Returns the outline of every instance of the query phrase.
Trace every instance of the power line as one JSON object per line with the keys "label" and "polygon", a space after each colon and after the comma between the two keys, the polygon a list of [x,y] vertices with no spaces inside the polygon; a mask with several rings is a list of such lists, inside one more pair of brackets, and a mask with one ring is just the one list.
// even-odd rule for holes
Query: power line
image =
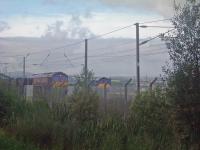
{"label": "power line", "polygon": [[[100,55],[93,55],[88,57],[93,58],[99,58],[101,59],[98,60],[106,59],[110,59],[124,57],[135,56],[137,55],[133,54],[129,53],[130,54],[117,55],[113,55],[103,56],[104,57],[105,57],[107,58],[100,58],[101,57],[102,57],[102,56]],[[142,56],[147,56],[145,55],[149,56],[147,55],[162,54],[164,52],[165,53],[169,52],[165,50],[164,51],[162,50],[161,52],[159,47],[158,49],[157,49],[152,49],[154,50],[150,52],[146,51],[145,53],[141,53]],[[65,60],[59,60],[55,61],[49,61],[48,65],[49,64],[54,64],[58,62],[62,62]],[[129,49],[127,50],[132,50],[132,51],[136,49]],[[75,60],[73,59],[72,59],[70,60]],[[159,52],[156,51],[158,51],[159,49]]]}
{"label": "power line", "polygon": [[168,31],[164,33],[160,33],[160,34],[149,39],[140,43],[140,46],[145,44],[157,38],[159,38],[159,37],[172,31],[176,29],[170,29],[172,30],[168,30]]}
{"label": "power line", "polygon": [[[104,56],[104,57],[108,57],[110,56],[106,56],[103,55],[113,54],[113,52],[108,52],[110,53],[104,53],[93,55],[88,56],[88,57],[92,58],[95,57],[93,58],[98,57]],[[115,53],[118,52],[126,52],[124,53],[131,52],[132,52],[136,49],[127,49],[125,50],[115,51]],[[156,49],[152,49],[153,50],[159,50],[163,47],[159,47]],[[151,49],[149,49],[146,48],[141,50],[146,50],[150,51]],[[164,45],[163,44],[163,46],[164,46]]]}
{"label": "power line", "polygon": [[[88,56],[88,57],[93,58],[97,58],[102,56],[106,57],[104,55],[112,54],[118,52],[129,52],[135,50],[133,49],[128,49],[126,50],[121,50],[113,52],[109,52],[98,54]],[[75,60],[83,59],[83,56],[79,56],[81,57],[77,57],[73,58],[70,60],[66,60],[71,64],[72,67],[73,65],[71,61],[71,60]],[[152,46],[155,47],[160,45],[161,46],[166,46],[164,44],[158,43],[160,44],[155,44],[151,46],[152,48]],[[49,56],[49,55],[48,53],[48,57],[47,57],[42,61],[44,62],[40,64],[44,64],[44,63]],[[147,47],[145,48],[141,49],[143,50],[151,50]],[[40,65],[38,64],[32,64],[36,66],[36,65]],[[131,42],[127,42],[125,43],[129,43]],[[158,48],[161,49],[161,47]],[[116,46],[111,46],[114,47]],[[97,50],[99,49],[94,49]],[[121,46],[120,44],[119,46]],[[102,47],[101,49],[103,49]],[[155,50],[154,48],[153,50]],[[69,59],[68,57],[67,59]]]}
{"label": "power line", "polygon": [[[63,64],[62,65],[64,68],[65,67],[67,66],[64,66],[63,65],[66,65],[66,63],[65,62],[60,60],[61,61],[56,61],[46,64],[47,66],[52,65],[50,66],[56,65],[57,68],[59,64]],[[81,64],[79,63],[74,63],[73,66],[69,64],[68,65],[67,69],[68,68],[76,68],[77,66],[81,66]],[[41,66],[37,64],[31,64],[27,65],[31,67],[32,66],[46,67],[44,66],[46,65]]]}
{"label": "power line", "polygon": [[99,38],[113,33],[116,32],[129,28],[134,26],[136,24],[130,24],[132,25],[128,25],[124,27],[122,27],[120,28],[106,33],[98,35],[94,37],[90,38],[88,38],[88,40],[92,40],[97,39]]}
{"label": "power line", "polygon": [[[29,53],[29,55],[37,54],[43,52],[52,50],[56,51],[54,50],[59,50],[67,47],[79,45],[85,41],[83,40],[69,44],[54,48],[48,49],[42,51],[34,52]],[[132,25],[128,25],[124,27],[122,27],[118,29],[102,34],[96,36],[88,39],[88,40],[92,40],[97,39],[104,36],[111,34],[115,32],[129,28],[135,25],[136,24],[130,24]],[[152,38],[148,40],[144,41],[141,43],[140,44],[142,45],[152,40],[153,40],[161,35],[160,33],[159,35]],[[149,22],[145,22],[141,24],[148,23],[158,22],[168,20],[170,19],[165,19],[163,20],[156,20]],[[44,59],[40,65],[43,65],[50,55],[50,52]],[[3,57],[21,57],[25,55],[14,55],[12,56],[0,56]],[[96,56],[88,56],[91,57],[98,57]],[[80,59],[80,57],[76,58],[73,59]],[[103,55],[107,55],[105,54],[100,54]],[[68,59],[67,56],[66,58]],[[165,34],[164,32],[163,34]],[[68,61],[70,61],[69,59]],[[37,65],[36,63],[35,65]]]}
{"label": "power line", "polygon": [[[91,58],[106,57],[110,57],[108,56],[104,56],[107,55],[115,53],[123,53],[132,52],[136,49],[130,48],[130,49],[120,50],[111,52],[107,52],[98,54],[90,55],[87,57]],[[154,50],[152,51],[163,49],[164,47],[164,49],[166,48],[167,49],[164,44],[160,44],[162,43],[158,44],[155,44],[150,47],[149,49],[149,47],[145,47],[141,50],[144,51],[150,51]],[[84,56],[80,56],[78,57],[74,57],[70,59],[71,64],[72,63],[71,61],[79,60],[84,59]],[[59,59],[59,61],[64,61],[66,60],[61,60]],[[56,57],[58,58],[63,58],[61,57]],[[52,62],[56,62],[54,61],[49,61]],[[155,48],[152,49],[152,47],[153,47]],[[116,55],[111,55],[114,56]],[[36,65],[35,63],[34,65]]]}
{"label": "power line", "polygon": [[[65,45],[58,47],[53,48],[40,51],[28,53],[31,54],[29,55],[41,53],[46,51],[55,50],[53,51],[58,50],[59,50],[64,48],[78,45],[83,44],[81,43],[85,42],[85,40],[80,40],[80,41]],[[97,39],[104,36],[111,34],[115,32],[117,32],[131,27],[135,25],[133,24],[129,25],[128,25],[124,27],[118,28],[120,29],[113,30],[109,32],[98,35],[90,38],[88,38],[88,40],[92,40]]]}
{"label": "power line", "polygon": [[[29,57],[31,55],[38,54],[49,51],[54,50],[54,51],[66,48],[67,47],[69,47],[79,45],[83,42],[85,41],[83,40],[69,44],[58,47],[46,49],[41,51],[32,52],[28,53]],[[0,56],[1,57],[24,57],[24,55],[11,55],[9,56]]]}
{"label": "power line", "polygon": [[41,51],[33,52],[29,54],[33,55],[31,54],[36,54],[48,51],[55,50],[53,51],[64,49],[64,48],[78,45],[82,44],[84,41],[85,40],[83,40],[69,44],[64,45],[59,47],[51,48]]}
{"label": "power line", "polygon": [[[120,50],[111,52],[107,52],[93,55],[89,55],[88,57],[92,58],[93,57],[97,57],[105,55],[112,54],[118,52],[129,52],[135,50],[135,49],[130,48],[132,49]],[[159,43],[160,44],[155,44],[150,47],[157,47],[160,49],[162,48],[162,47],[158,47],[159,46],[165,46],[164,42],[163,44]],[[70,59],[73,60],[83,59],[83,56],[81,56],[72,58]],[[141,50],[152,50],[147,47],[146,47]],[[98,49],[94,49],[96,50],[100,50],[105,49],[107,48],[100,48]],[[111,48],[116,47],[114,46],[110,47],[108,48]],[[164,48],[165,48],[167,47],[163,47]],[[92,50],[94,50],[93,48]]]}
{"label": "power line", "polygon": [[65,52],[64,54],[65,59],[66,57],[67,63],[68,61],[70,65],[74,68],[74,64],[73,66],[72,62],[66,54]]}
{"label": "power line", "polygon": [[[133,41],[125,41],[127,42],[123,42],[123,43],[119,45],[115,45],[103,47],[102,48],[90,49],[93,51],[101,50],[105,50],[109,48],[112,48],[119,47],[123,46],[127,44],[133,43]],[[78,58],[78,59],[84,57],[82,56],[77,56],[79,57],[75,57],[75,59]],[[78,55],[83,55],[83,53],[78,53],[80,54],[75,54]],[[119,52],[118,50],[117,52]],[[110,51],[109,53],[111,53]],[[113,53],[113,52],[112,51],[112,53]],[[106,54],[106,53],[105,52],[105,54]],[[61,58],[61,57],[60,56],[60,58]]]}
{"label": "power line", "polygon": [[152,26],[144,25],[139,26],[142,28],[175,28],[171,26]]}
{"label": "power line", "polygon": [[[123,46],[127,44],[133,43],[133,41],[127,41],[119,45],[108,46],[100,48],[92,49],[92,51],[101,50],[105,50],[109,48],[112,48],[119,47]],[[1,57],[9,58],[10,57],[24,57],[24,55],[13,55],[7,56],[9,55],[5,56],[0,56]],[[46,51],[43,51],[39,52],[35,52],[29,53],[28,52],[29,56],[33,54],[45,52]],[[155,44],[151,46],[158,45],[162,45],[160,44]]]}
{"label": "power line", "polygon": [[48,58],[51,54],[51,52],[48,53],[48,54],[40,64],[40,66],[44,64],[45,62],[45,60],[46,62]]}
{"label": "power line", "polygon": [[[162,51],[160,52],[148,53],[144,53],[143,52],[142,57],[144,56],[148,56],[162,54],[168,53],[168,51]],[[120,58],[122,62],[122,57],[124,59],[126,57],[130,57],[137,56],[135,54],[133,55],[127,54],[129,55],[125,55],[110,57],[113,58],[117,58],[116,61],[119,61]],[[108,58],[105,58],[101,59],[97,59],[97,61],[102,61],[103,60],[105,62],[115,62],[115,60],[108,60]],[[91,64],[96,64],[98,63],[94,63],[94,62]],[[127,60],[126,58],[125,60]]]}
{"label": "power line", "polygon": [[127,44],[133,43],[133,41],[127,41],[125,42],[121,43],[123,44],[109,46],[104,47],[100,48],[92,49],[92,51],[101,50],[105,50],[109,48],[112,48],[119,47],[123,46]]}
{"label": "power line", "polygon": [[[168,51],[162,51],[158,52],[150,53],[145,53],[141,54],[141,57],[146,56],[156,55],[161,54],[168,53]],[[136,56],[136,54],[132,55],[129,54],[127,55],[115,56],[111,58],[117,58],[116,62],[117,61],[119,61],[120,58],[131,57]],[[109,58],[105,58],[97,60],[100,61],[104,60],[104,61],[108,59]],[[110,60],[109,62],[115,62],[114,60]]]}
{"label": "power line", "polygon": [[[88,38],[88,40],[92,40],[105,36],[113,33],[116,32],[129,28],[135,26],[135,22],[134,24],[126,25],[128,26],[122,27],[120,28],[106,33],[98,35],[94,37],[90,38]],[[172,19],[163,19],[161,20],[154,20],[154,21],[139,23],[141,24],[152,23],[156,22],[160,22],[170,20]]]}
{"label": "power line", "polygon": [[[119,61],[119,59],[121,59],[120,61],[124,61],[124,58],[127,57],[132,57],[137,55],[133,54],[133,55],[127,54],[129,55],[114,56],[110,58],[116,58],[118,59],[116,60],[108,60],[109,58],[107,58],[97,59],[97,61],[92,63],[93,64],[99,64],[103,63],[98,61],[101,61],[103,60],[105,62],[112,62]],[[154,55],[163,54],[168,53],[168,51],[162,51],[158,52],[144,53],[141,54],[142,57]],[[64,66],[61,64],[65,64],[60,61],[56,61],[58,62],[54,62],[47,65],[56,65],[58,68],[58,64],[60,66]],[[72,65],[75,66],[73,68],[75,68],[83,65],[79,63],[76,63]],[[71,65],[69,66],[68,67],[68,68],[72,68],[72,67]],[[125,60],[127,60],[126,58]],[[62,63],[59,63],[60,62]]]}
{"label": "power line", "polygon": [[165,21],[169,21],[173,18],[167,18],[167,19],[153,20],[154,21],[141,22],[138,24],[147,24],[161,22]]}
{"label": "power line", "polygon": [[[82,41],[75,42],[71,44],[64,45],[59,47],[48,49],[41,51],[29,53],[31,54],[29,55],[36,54],[47,51],[53,50],[56,51],[54,50],[59,50],[67,47],[79,45],[84,42],[86,41],[84,40],[80,40]],[[88,38],[88,40],[92,40],[97,39],[104,36],[111,34],[115,32],[117,32],[131,27],[135,25],[133,24],[129,25],[128,25],[124,27],[118,28],[120,29],[113,30],[109,32],[98,35],[90,38]]]}
{"label": "power line", "polygon": [[[31,55],[40,53],[52,50],[58,50],[68,47],[79,45],[85,41],[86,40],[80,40],[80,41],[69,44],[64,45],[62,46],[49,49],[48,49],[41,51],[34,52],[28,53]],[[99,38],[113,33],[116,32],[129,28],[134,26],[136,24],[131,24],[126,26],[125,26],[115,30],[113,30],[109,32],[105,33],[89,38],[88,39],[88,40],[92,40],[97,39]],[[169,20],[171,19],[164,19],[162,20],[154,20],[154,21],[139,23],[141,24],[150,23],[159,22]],[[13,56],[0,56],[3,57],[10,57],[25,56],[23,55],[17,55]]]}

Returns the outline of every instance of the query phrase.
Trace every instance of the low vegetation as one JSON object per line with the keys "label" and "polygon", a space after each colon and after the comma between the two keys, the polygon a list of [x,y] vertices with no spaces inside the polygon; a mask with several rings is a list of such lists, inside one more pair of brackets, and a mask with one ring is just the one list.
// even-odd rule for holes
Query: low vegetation
{"label": "low vegetation", "polygon": [[15,141],[17,140],[6,135],[5,134],[3,131],[0,131],[0,149],[3,150],[38,150],[40,149],[36,148],[36,146],[29,144],[24,144],[24,142]]}
{"label": "low vegetation", "polygon": [[[17,100],[17,106],[13,99],[12,101],[12,105],[2,105],[2,107],[6,107],[12,113],[5,117],[7,121],[2,126],[3,130],[17,139],[26,143],[31,143],[42,149],[56,149],[60,150],[83,149],[87,150],[90,149],[109,149],[107,150],[116,149],[153,149],[172,149],[175,144],[173,141],[174,137],[168,119],[168,105],[164,96],[155,96],[161,94],[157,91],[153,94],[144,93],[140,98],[139,96],[132,105],[129,116],[127,116],[126,121],[120,113],[107,112],[106,114],[98,109],[98,96],[94,93],[90,92],[88,96],[80,91],[61,103],[55,103],[51,109],[48,104],[43,101],[26,102],[22,100]],[[5,92],[5,97],[9,97]]]}
{"label": "low vegetation", "polygon": [[[1,130],[7,135],[0,134],[0,149],[35,149],[26,147],[26,143],[34,145],[38,148],[46,150],[126,150],[200,150],[200,101],[200,61],[199,40],[200,30],[199,26],[200,22],[200,9],[198,4],[191,0],[182,8],[176,7],[177,13],[172,22],[177,30],[172,34],[162,38],[169,42],[170,56],[172,63],[171,67],[165,69],[167,86],[161,89],[158,88],[150,92],[144,92],[139,95],[132,101],[128,111],[125,116],[121,113],[122,107],[120,111],[111,105],[107,105],[107,109],[104,108],[97,94],[93,91],[84,85],[84,77],[82,73],[78,78],[79,81],[72,96],[67,97],[61,102],[57,102],[49,106],[47,102],[40,100],[31,102],[25,101],[21,98],[16,96],[14,91],[6,89],[2,83],[0,87],[0,124]],[[93,75],[90,71],[88,82],[92,79]]]}

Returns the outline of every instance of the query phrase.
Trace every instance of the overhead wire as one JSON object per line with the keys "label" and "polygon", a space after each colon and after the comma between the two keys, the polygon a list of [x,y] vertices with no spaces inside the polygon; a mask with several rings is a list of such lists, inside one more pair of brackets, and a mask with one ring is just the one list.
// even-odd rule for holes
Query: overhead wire
{"label": "overhead wire", "polygon": [[128,25],[124,27],[122,27],[118,29],[105,33],[95,36],[91,38],[88,38],[88,40],[92,40],[97,39],[99,38],[113,33],[116,32],[129,28],[134,26],[135,24],[136,23],[129,25]]}
{"label": "overhead wire", "polygon": [[[85,42],[85,40],[80,40],[80,41],[69,44],[68,44],[58,47],[46,49],[41,51],[42,50],[35,52],[30,52],[29,54],[31,55],[40,53],[52,50],[56,51],[54,50],[59,50],[64,48],[73,46],[80,45],[80,44]],[[126,29],[131,27],[135,25],[136,24],[130,24],[132,25],[128,25],[115,30],[113,30],[109,32],[98,35],[90,38],[88,38],[88,40],[92,40],[97,39],[104,36],[111,34],[115,32],[119,32],[118,31]]]}
{"label": "overhead wire", "polygon": [[[41,51],[42,50],[35,52],[30,52],[29,54],[31,55],[40,53],[52,50],[54,50],[54,51],[62,49],[68,47],[79,45],[85,41],[86,40],[80,40],[80,41],[69,44],[68,44],[61,46],[53,48],[46,49]],[[88,40],[92,40],[97,39],[99,38],[113,33],[116,32],[129,28],[135,25],[135,24],[136,23],[132,24],[116,29],[109,32],[104,33],[90,38],[88,38]],[[169,20],[171,19],[163,19],[161,20],[154,20],[154,21],[139,23],[141,24],[150,23],[159,22]],[[13,57],[11,56],[6,56],[9,57]],[[23,56],[25,55],[21,55],[19,56]]]}
{"label": "overhead wire", "polygon": [[[119,59],[121,59],[120,62],[120,64],[123,60],[120,58],[130,57],[137,56],[135,54],[131,55],[130,54],[128,55],[124,55],[111,57],[113,58],[117,58],[117,60],[110,60],[106,58],[98,59],[94,62],[91,64],[98,64],[103,62],[98,62],[101,61],[103,60],[105,62],[112,62],[119,61]],[[159,52],[154,52],[141,54],[141,57],[155,55],[168,53],[168,51],[161,51]],[[57,66],[58,64],[62,65],[61,64],[63,64],[61,61],[58,61],[58,63],[55,63],[55,62],[52,64]],[[81,64],[75,64],[75,67],[81,66]],[[126,58],[125,60],[127,60]],[[62,63],[59,63],[59,62],[60,62]]]}
{"label": "overhead wire", "polygon": [[[123,53],[132,52],[136,50],[132,48],[128,48],[130,49],[126,49],[109,52],[101,53],[100,54],[88,55],[88,58],[93,58],[97,57],[95,58],[102,57],[107,57],[104,55],[107,55],[115,53]],[[166,49],[168,48],[164,45],[166,44],[158,43],[160,44],[156,44],[149,46],[151,47],[144,47],[140,50],[142,51],[146,51],[144,50],[148,51],[155,50],[155,48],[158,49],[158,50],[164,48],[162,49]],[[84,56],[77,56],[79,57],[74,57],[69,60],[67,61],[70,63],[72,63],[72,61],[80,60],[84,59]],[[58,61],[66,61],[64,60],[58,59],[60,60]],[[56,57],[58,58],[62,58],[63,56],[61,57]],[[154,47],[154,49],[151,48]],[[67,58],[69,59],[69,57]],[[50,62],[52,62],[51,60]]]}
{"label": "overhead wire", "polygon": [[[94,57],[102,56],[115,53],[119,52],[117,53],[121,52],[121,53],[125,52],[129,52],[134,50],[136,50],[131,48],[129,49],[123,50],[125,49],[111,52],[99,53],[101,54],[88,55],[89,58]],[[150,46],[151,48],[154,47],[162,48],[166,48],[166,45],[164,43],[160,43],[158,44],[154,44]],[[71,58],[71,60],[75,60],[84,59],[84,57],[82,56],[77,56],[79,57],[75,57]],[[141,49],[142,51],[145,50],[150,50],[149,47],[145,47]],[[112,49],[114,47],[113,45]],[[94,49],[97,50],[99,49]]]}
{"label": "overhead wire", "polygon": [[80,40],[80,41],[69,44],[64,45],[59,47],[51,48],[40,51],[30,53],[31,55],[34,54],[42,53],[43,52],[50,51],[54,50],[55,51],[63,49],[67,47],[69,47],[79,45],[83,43],[84,41],[85,40]]}
{"label": "overhead wire", "polygon": [[[29,53],[29,55],[37,54],[48,51],[53,50],[55,51],[58,50],[68,47],[73,46],[79,45],[85,41],[86,40],[80,40],[80,41],[69,44],[68,44],[58,47],[53,48],[40,51],[34,52]],[[116,32],[129,28],[135,25],[136,24],[131,24],[129,25],[128,25],[124,27],[122,27],[118,29],[113,30],[109,32],[102,34],[89,38],[88,39],[88,40],[92,40],[97,39],[99,38],[113,33]],[[154,21],[139,23],[141,24],[152,23],[164,21],[171,20],[169,19],[164,19],[162,20],[154,20]],[[142,45],[146,43],[159,37],[161,34],[159,34],[159,35],[147,40],[142,42],[143,43],[139,43]],[[50,55],[50,52],[44,59],[40,65],[43,65],[46,61]],[[14,57],[25,56],[23,55],[15,55],[11,56],[0,56],[1,57]],[[64,55],[68,62],[70,62],[71,64],[71,66],[73,66],[72,62],[71,62],[72,58],[71,61],[67,56],[66,58],[66,54],[64,54]],[[90,57],[99,57],[97,56],[87,56]],[[162,33],[163,34],[170,32],[171,31],[166,31],[168,32]],[[78,58],[73,58],[75,59],[79,59],[80,57]],[[107,55],[105,54],[99,54],[102,55]]]}
{"label": "overhead wire", "polygon": [[175,28],[171,26],[154,26],[144,25],[139,26],[142,28],[165,28],[169,29],[170,28]]}
{"label": "overhead wire", "polygon": [[[110,59],[123,57],[127,56],[125,57],[130,56],[135,56],[135,54],[131,53],[127,54],[117,55],[109,55],[101,57],[103,56],[101,55],[96,55],[88,56],[89,58],[93,58],[101,60],[104,59]],[[161,51],[160,52],[160,47],[156,48],[158,49],[154,49],[147,51],[143,51],[143,53],[141,53],[141,56],[146,55],[153,54],[157,54],[158,52],[158,55]],[[60,60],[50,61],[49,60],[49,64],[53,63],[54,64],[58,62],[63,62],[63,60],[62,60],[58,59]],[[124,51],[130,52],[134,52],[135,49],[128,49]],[[167,49],[167,48],[163,51],[167,53],[168,52]],[[73,60],[78,60],[78,58],[74,59],[70,59]],[[81,59],[80,57],[79,61]],[[150,51],[152,52],[149,52]]]}
{"label": "overhead wire", "polygon": [[71,60],[66,54],[64,51],[64,58],[65,56],[67,63],[68,61],[70,65],[74,68],[74,66]]}
{"label": "overhead wire", "polygon": [[[58,47],[53,48],[40,51],[35,52],[31,52],[30,55],[35,54],[36,54],[47,51],[53,50],[56,51],[54,50],[58,50],[68,47],[78,45],[85,42],[85,40],[80,40],[80,41],[65,45]],[[98,39],[99,38],[113,33],[116,32],[129,28],[135,25],[136,24],[133,24],[129,25],[122,27],[118,29],[113,30],[109,32],[104,33],[90,38],[87,38],[88,42],[90,40]]]}
{"label": "overhead wire", "polygon": [[[93,51],[101,50],[105,50],[109,48],[112,48],[119,47],[123,46],[127,44],[133,43],[133,41],[127,41],[125,42],[124,42],[119,45],[115,45],[103,47],[102,48],[90,49]],[[75,54],[78,55],[83,55],[83,53],[77,53],[79,54]],[[79,57],[74,57],[77,58],[81,58],[84,56],[77,56]],[[66,52],[65,53],[66,55]],[[63,57],[63,56],[62,55],[62,57]],[[69,58],[69,57],[68,56],[68,58]]]}
{"label": "overhead wire", "polygon": [[159,38],[159,37],[172,31],[176,29],[172,29],[170,30],[166,31],[168,32],[161,33],[151,38],[140,43],[140,46],[145,44],[157,38]]}
{"label": "overhead wire", "polygon": [[48,53],[48,54],[39,65],[42,66],[47,60],[50,56],[51,54],[51,52]]}
{"label": "overhead wire", "polygon": [[173,18],[165,18],[167,19],[154,20],[153,21],[141,22],[138,24],[147,24],[160,22],[173,20],[171,19]]}
{"label": "overhead wire", "polygon": [[[87,56],[90,58],[100,58],[102,57],[111,58],[115,56],[116,57],[120,57],[120,55],[112,55],[106,56],[104,55],[113,54],[113,52],[107,52],[105,53],[98,54],[92,55]],[[152,46],[155,47],[153,50],[160,50],[162,48],[166,49],[168,48],[164,45],[166,44],[159,43],[161,44],[155,44],[151,46],[152,48]],[[123,53],[132,52],[136,50],[134,49],[125,49],[127,50],[123,50],[115,51],[116,54],[116,52],[120,53],[119,52]],[[69,62],[70,60],[70,63],[73,59],[73,61],[78,60],[84,59],[82,58],[84,57],[77,57],[73,58],[67,61]],[[149,48],[149,47],[145,47],[141,50],[144,51],[144,50],[153,51],[150,49]],[[59,59],[58,63],[59,62],[63,61],[65,60],[61,60]],[[49,61],[52,62],[56,62],[58,61]],[[164,46],[165,47],[160,47],[160,46]],[[129,54],[127,55],[131,55],[133,54]],[[155,49],[157,47],[159,48]],[[37,64],[32,64],[35,65]]]}

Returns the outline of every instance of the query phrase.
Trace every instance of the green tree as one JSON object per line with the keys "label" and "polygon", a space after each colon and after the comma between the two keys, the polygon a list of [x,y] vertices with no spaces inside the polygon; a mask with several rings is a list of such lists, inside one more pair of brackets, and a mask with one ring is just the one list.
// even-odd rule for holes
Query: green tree
{"label": "green tree", "polygon": [[152,91],[152,93],[146,92],[141,93],[140,96],[136,97],[131,106],[131,114],[129,120],[129,132],[132,132],[134,136],[131,139],[132,145],[137,147],[136,149],[145,149],[151,150],[160,149],[165,150],[174,149],[178,149],[176,146],[176,142],[174,139],[174,135],[172,131],[171,122],[169,118],[170,112],[170,104],[167,97],[165,92],[160,89],[156,89],[155,91]]}
{"label": "green tree", "polygon": [[94,138],[95,134],[94,127],[96,126],[98,118],[98,110],[99,98],[97,94],[89,85],[94,79],[94,75],[92,71],[88,71],[88,77],[87,81],[88,81],[87,87],[86,89],[85,82],[85,73],[83,68],[83,71],[76,77],[77,79],[77,83],[75,87],[73,94],[69,97],[68,109],[69,107],[69,118],[73,125],[72,131],[71,131],[73,147],[75,149],[93,149],[90,147],[94,147],[97,145],[96,144],[92,142],[96,140]]}
{"label": "green tree", "polygon": [[172,21],[175,28],[174,32],[164,38],[169,43],[170,53],[170,59],[172,63],[170,67],[166,70],[166,75],[168,82],[168,93],[170,97],[172,103],[174,107],[174,112],[172,116],[175,121],[175,128],[180,141],[185,144],[186,149],[200,149],[200,86],[200,4],[194,0],[188,0],[185,5],[176,7],[176,13]]}
{"label": "green tree", "polygon": [[99,98],[95,91],[93,91],[91,85],[90,87],[90,83],[94,80],[94,74],[91,70],[87,72],[88,76],[87,83],[87,87],[86,89],[85,82],[85,74],[84,69],[83,69],[80,75],[77,76],[77,84],[76,84],[74,92],[71,97],[70,104],[70,111],[72,115],[73,119],[74,119],[81,122],[93,120],[96,120],[97,118],[98,110]]}
{"label": "green tree", "polygon": [[75,94],[78,92],[86,90],[86,85],[88,89],[87,90],[90,91],[91,91],[91,89],[90,85],[93,80],[94,82],[95,76],[94,78],[94,73],[92,71],[88,70],[87,71],[87,85],[84,84],[86,84],[85,80],[86,82],[85,75],[85,71],[84,66],[80,74],[76,76],[77,84],[76,82],[74,93]]}

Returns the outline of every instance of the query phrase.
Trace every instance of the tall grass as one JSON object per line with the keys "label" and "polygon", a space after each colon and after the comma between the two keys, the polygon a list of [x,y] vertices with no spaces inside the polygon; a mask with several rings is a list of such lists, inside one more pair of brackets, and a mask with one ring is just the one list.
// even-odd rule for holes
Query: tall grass
{"label": "tall grass", "polygon": [[18,99],[14,96],[9,96],[9,92],[2,92],[3,96],[0,100],[1,102],[6,101],[6,103],[2,105],[8,110],[5,115],[1,120],[6,120],[7,124],[5,124],[4,129],[19,140],[25,143],[31,143],[43,149],[56,150],[113,150],[153,150],[157,149],[168,150],[176,150],[181,149],[177,143],[174,134],[172,125],[170,121],[170,104],[165,94],[158,90],[153,93],[143,93],[133,101],[126,119],[122,116],[121,110],[119,111],[108,105],[108,111],[111,107],[112,111],[103,112],[100,108],[100,101],[98,95],[94,92],[90,91],[87,95],[83,90],[80,90],[63,100],[53,104],[50,108],[47,102],[41,100],[30,102]]}
{"label": "tall grass", "polygon": [[36,146],[29,144],[25,144],[22,142],[16,140],[15,138],[7,136],[1,129],[0,131],[0,149],[3,150],[39,150]]}

